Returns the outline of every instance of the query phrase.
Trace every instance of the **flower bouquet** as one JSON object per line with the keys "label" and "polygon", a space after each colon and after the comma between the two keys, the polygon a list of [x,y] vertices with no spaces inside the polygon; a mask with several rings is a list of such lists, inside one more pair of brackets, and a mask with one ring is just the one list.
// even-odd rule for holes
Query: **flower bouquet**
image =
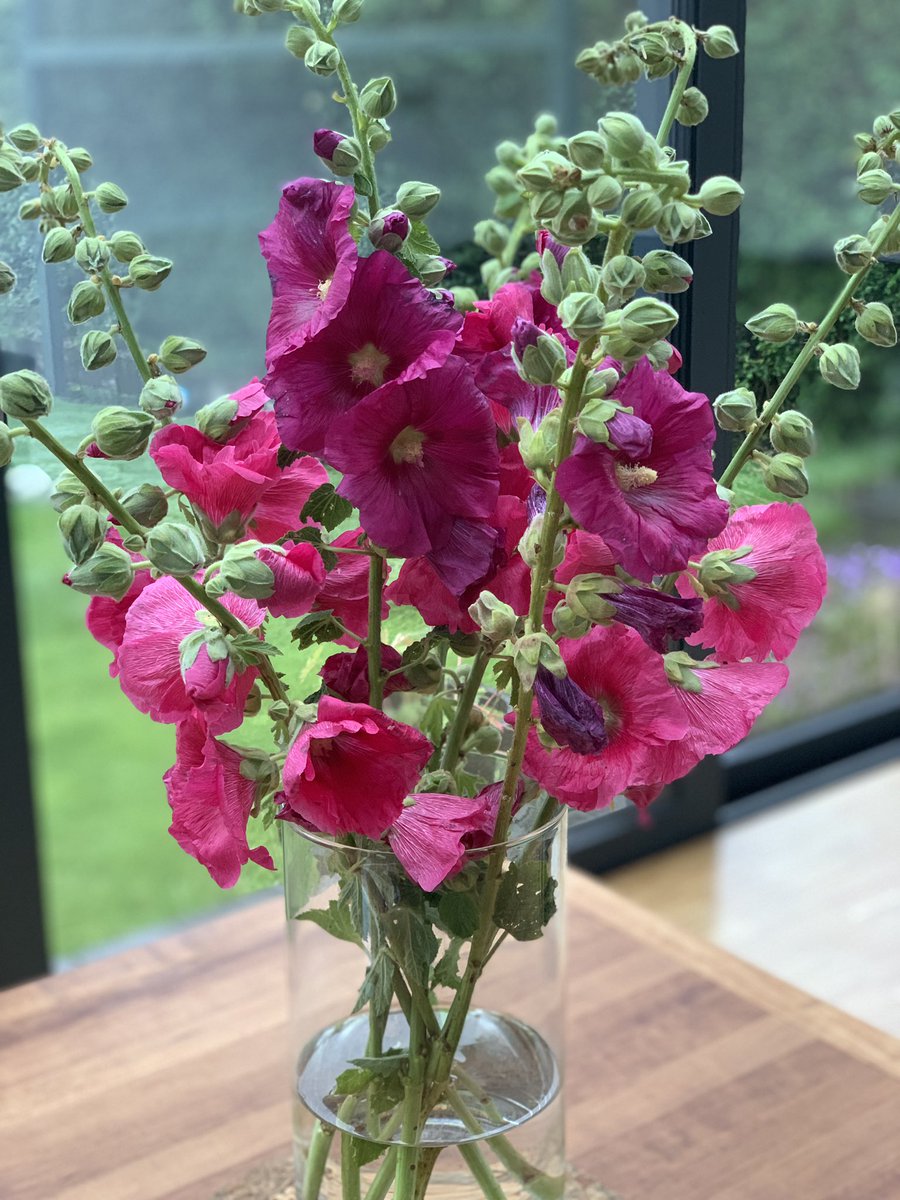
{"label": "flower bouquet", "polygon": [[[248,862],[274,870],[267,831],[280,826],[293,953],[295,1130],[298,1196],[412,1200],[442,1194],[560,1196],[565,1173],[560,1092],[562,866],[566,810],[601,810],[623,796],[642,809],[704,757],[733,747],[788,679],[784,661],[824,597],[825,563],[803,506],[812,424],[784,402],[811,360],[840,389],[859,384],[857,349],[826,341],[841,311],[853,305],[859,335],[881,346],[897,341],[889,309],[853,296],[881,254],[900,250],[898,207],[834,248],[846,282],[820,323],[775,303],[748,323],[766,341],[802,340],[792,367],[764,407],[744,388],[709,399],[681,387],[670,296],[691,286],[691,265],[670,247],[704,237],[739,206],[743,189],[725,176],[694,183],[668,143],[673,125],[702,122],[708,102],[690,82],[698,50],[720,59],[738,52],[731,30],[629,16],[621,38],[585,49],[576,66],[608,85],[672,76],[670,99],[658,132],[620,111],[567,138],[543,115],[523,143],[503,141],[486,180],[496,196],[494,215],[476,226],[484,294],[458,286],[426,223],[440,190],[415,180],[383,198],[375,171],[397,100],[388,76],[356,86],[339,45],[340,27],[361,17],[362,0],[238,0],[247,15],[286,9],[295,19],[285,44],[316,75],[334,81],[346,131],[317,130],[313,143],[329,177],[290,182],[260,243],[273,287],[263,376],[179,423],[180,377],[206,356],[196,340],[174,335],[147,354],[126,312],[128,289],[158,290],[173,267],[132,232],[96,224],[128,203],[117,184],[84,185],[91,156],[20,124],[0,143],[0,187],[35,187],[19,212],[43,232],[43,260],[81,269],[67,307],[89,372],[129,352],[142,383],[138,407],[104,407],[74,451],[49,432],[50,386],[28,369],[0,378],[0,461],[10,462],[18,437],[38,440],[63,464],[52,500],[72,566],[63,582],[89,596],[87,628],[113,654],[110,670],[136,708],[176,729],[176,762],[164,776],[175,839],[227,889]],[[859,196],[879,207],[897,191],[887,167],[900,144],[900,113],[860,137]],[[123,491],[104,483],[104,460],[135,460],[148,453],[159,475]],[[331,644],[314,695],[297,695],[289,655]],[[715,419],[740,437],[732,460],[714,477]],[[654,229],[662,248],[632,254],[634,234]],[[0,291],[12,290],[12,271],[0,264]]]}

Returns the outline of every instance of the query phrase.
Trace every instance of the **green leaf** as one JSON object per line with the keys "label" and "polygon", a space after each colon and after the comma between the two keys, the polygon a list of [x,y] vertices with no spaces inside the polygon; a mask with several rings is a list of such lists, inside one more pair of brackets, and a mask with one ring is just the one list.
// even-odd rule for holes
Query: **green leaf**
{"label": "green leaf", "polygon": [[368,1098],[371,1109],[375,1112],[380,1114],[390,1111],[403,1101],[405,1090],[403,1077],[397,1074],[379,1077],[374,1080],[370,1088]]}
{"label": "green leaf", "polygon": [[372,183],[364,173],[360,172],[356,172],[353,176],[354,187],[358,194],[369,197],[374,191]]}
{"label": "green leaf", "polygon": [[404,1074],[408,1072],[409,1062],[409,1053],[399,1048],[393,1048],[378,1056],[365,1056],[349,1060],[354,1066],[370,1072],[372,1076],[387,1076],[393,1074]]}
{"label": "green leaf", "polygon": [[440,246],[430,232],[425,222],[420,220],[416,220],[411,223],[410,232],[404,246],[417,255],[434,256],[440,256]]}
{"label": "green leaf", "polygon": [[380,949],[368,966],[365,977],[352,1012],[358,1012],[368,1003],[376,1013],[383,1013],[389,1010],[393,993],[392,984],[393,968],[386,951]]}
{"label": "green leaf", "polygon": [[463,939],[471,938],[477,930],[479,923],[479,911],[478,906],[470,893],[450,891],[442,894],[439,901],[438,912],[442,926],[453,936]]}
{"label": "green leaf", "polygon": [[329,482],[317,488],[308,499],[301,512],[301,519],[307,521],[315,521],[330,531],[350,517],[354,507],[346,500],[337,494],[334,486]]}
{"label": "green leaf", "polygon": [[439,745],[446,720],[451,716],[454,710],[453,705],[449,698],[444,696],[435,696],[426,709],[419,724],[421,730],[432,742],[435,746]]}
{"label": "green leaf", "polygon": [[512,862],[501,880],[494,909],[494,920],[498,927],[505,930],[515,939],[521,941],[533,940],[541,936],[542,930],[556,912],[555,898],[556,880],[548,874],[547,865],[539,860],[530,860],[520,863]]}
{"label": "green leaf", "polygon": [[293,628],[291,632],[291,640],[297,642],[299,649],[306,649],[315,643],[327,643],[333,641],[342,634],[343,628],[335,618],[331,610],[311,612],[302,617]]}
{"label": "green leaf", "polygon": [[326,909],[307,910],[296,915],[295,920],[309,920],[333,936],[342,940],[350,942],[364,948],[364,944],[353,923],[349,910],[333,899]]}
{"label": "green leaf", "polygon": [[502,657],[494,663],[494,678],[497,686],[500,691],[506,692],[510,691],[515,673],[511,657]]}
{"label": "green leaf", "polygon": [[365,1089],[374,1077],[368,1070],[357,1068],[349,1068],[340,1073],[337,1078],[333,1089],[334,1095],[356,1095]]}
{"label": "green leaf", "polygon": [[433,987],[446,987],[457,990],[462,982],[459,964],[459,958],[462,946],[462,939],[453,938],[447,946],[443,955],[435,965],[432,977]]}
{"label": "green leaf", "polygon": [[277,647],[262,640],[249,633],[230,636],[229,641],[232,657],[244,667],[257,664],[271,657],[281,655],[282,651]]}
{"label": "green leaf", "polygon": [[406,975],[423,986],[427,986],[430,968],[440,948],[440,944],[431,927],[420,913],[404,906],[397,906],[387,912],[384,918],[391,928],[389,937],[394,955]]}
{"label": "green leaf", "polygon": [[458,793],[463,796],[474,797],[479,792],[486,782],[483,777],[467,771],[461,767],[454,772],[454,777],[456,781]]}

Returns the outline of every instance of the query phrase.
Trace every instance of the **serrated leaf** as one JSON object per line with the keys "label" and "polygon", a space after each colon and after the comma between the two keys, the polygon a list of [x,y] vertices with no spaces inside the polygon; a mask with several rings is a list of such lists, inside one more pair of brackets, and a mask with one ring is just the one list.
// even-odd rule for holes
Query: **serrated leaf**
{"label": "serrated leaf", "polygon": [[440,944],[431,927],[421,914],[405,906],[398,906],[385,913],[385,919],[390,927],[390,940],[393,955],[406,975],[423,986],[427,986],[430,967],[438,952]]}
{"label": "serrated leaf", "polygon": [[411,229],[404,245],[416,254],[427,256],[439,256],[441,252],[439,245],[430,232],[425,222],[415,219],[411,224]]}
{"label": "serrated leaf", "polygon": [[338,1075],[333,1089],[334,1095],[355,1095],[364,1090],[373,1078],[372,1074],[367,1070],[355,1067],[346,1069]]}
{"label": "serrated leaf", "polygon": [[441,894],[438,906],[438,912],[441,924],[452,936],[463,939],[470,939],[477,930],[479,923],[479,908],[470,893],[452,891]]}
{"label": "serrated leaf", "polygon": [[409,1053],[399,1048],[391,1048],[381,1055],[377,1056],[365,1056],[348,1060],[356,1067],[368,1071],[374,1076],[384,1076],[407,1072],[409,1064]]}
{"label": "serrated leaf", "polygon": [[447,946],[444,953],[435,965],[432,977],[433,987],[446,987],[456,990],[462,983],[459,965],[459,958],[462,946],[462,940],[454,937]]}
{"label": "serrated leaf", "polygon": [[251,633],[235,635],[230,639],[231,655],[233,659],[239,662],[244,666],[254,665],[274,656],[279,656],[282,652],[279,648],[256,637]]}
{"label": "serrated leaf", "polygon": [[297,642],[299,649],[305,649],[316,643],[325,643],[333,641],[342,634],[342,626],[335,619],[332,610],[325,610],[312,612],[302,617],[293,628],[291,632],[291,640]]}
{"label": "serrated leaf", "polygon": [[353,506],[338,494],[331,483],[326,483],[317,488],[311,495],[301,511],[301,520],[314,521],[330,531],[350,517],[353,511]]}
{"label": "serrated leaf", "polygon": [[538,860],[529,860],[522,863],[512,862],[501,880],[494,909],[494,922],[500,928],[505,930],[515,939],[521,941],[534,940],[541,936],[542,930],[556,912],[555,893],[557,882],[548,872],[546,864]]}
{"label": "serrated leaf", "polygon": [[369,1089],[368,1100],[370,1108],[375,1112],[381,1114],[390,1111],[403,1101],[405,1091],[403,1078],[398,1074],[393,1074],[388,1076],[376,1078]]}
{"label": "serrated leaf", "polygon": [[311,921],[333,936],[352,943],[364,948],[364,944],[358,932],[353,923],[350,911],[336,900],[332,900],[326,909],[307,910],[298,914],[294,919]]}
{"label": "serrated leaf", "polygon": [[352,1012],[358,1012],[368,1003],[376,1014],[388,1012],[393,994],[392,983],[393,968],[385,950],[379,950],[368,966],[365,977]]}
{"label": "serrated leaf", "polygon": [[383,1144],[354,1136],[343,1132],[340,1137],[350,1139],[352,1156],[356,1167],[360,1168],[374,1161],[384,1153],[385,1148]]}
{"label": "serrated leaf", "polygon": [[495,662],[494,667],[494,679],[499,690],[507,692],[510,690],[515,673],[513,665],[512,659],[508,657],[504,657]]}

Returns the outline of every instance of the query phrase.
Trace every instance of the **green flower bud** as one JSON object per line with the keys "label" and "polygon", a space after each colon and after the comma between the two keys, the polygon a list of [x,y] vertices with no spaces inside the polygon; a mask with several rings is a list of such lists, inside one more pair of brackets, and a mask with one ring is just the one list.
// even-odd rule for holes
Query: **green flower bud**
{"label": "green flower bud", "polygon": [[718,24],[709,27],[702,38],[702,45],[707,55],[714,59],[724,59],[739,54],[739,48],[733,31],[727,26]]}
{"label": "green flower bud", "polygon": [[127,461],[137,458],[145,452],[151,434],[156,426],[153,418],[141,411],[118,406],[109,406],[100,410],[94,417],[91,427],[92,438],[98,449],[108,458]]}
{"label": "green flower bud", "polygon": [[841,239],[834,245],[834,253],[837,264],[842,271],[851,275],[870,265],[873,260],[873,248],[868,239],[860,235],[852,235]]}
{"label": "green flower bud", "polygon": [[110,257],[110,249],[108,244],[105,240],[94,237],[84,237],[79,240],[75,249],[75,257],[78,264],[86,273],[91,274],[99,273],[108,264]]}
{"label": "green flower bud", "polygon": [[890,116],[883,114],[876,117],[873,122],[873,136],[878,140],[895,136],[896,128]]}
{"label": "green flower bud", "polygon": [[596,291],[599,281],[599,274],[591,264],[583,251],[579,248],[573,248],[566,253],[561,269],[561,279],[563,291],[567,294],[576,291]]}
{"label": "green flower bud", "polygon": [[554,151],[544,150],[537,154],[519,170],[517,177],[521,184],[533,192],[542,192],[548,190],[563,190],[572,183],[577,183],[580,179],[580,171],[564,156]]}
{"label": "green flower bud", "polygon": [[553,675],[562,678],[567,674],[559,649],[547,633],[527,634],[516,641],[513,656],[513,664],[523,687],[529,689],[533,686],[539,665],[546,667]]}
{"label": "green flower bud", "polygon": [[196,427],[207,437],[218,442],[225,442],[234,434],[231,424],[237,414],[238,403],[229,396],[223,396],[200,409],[196,415]]}
{"label": "green flower bud", "polygon": [[608,422],[620,411],[620,407],[614,402],[600,397],[588,401],[584,406],[578,418],[577,426],[580,432],[598,444],[607,444],[610,440]]}
{"label": "green flower bud", "polygon": [[16,276],[12,269],[7,263],[0,261],[0,295],[8,294],[14,289],[16,281]]}
{"label": "green flower bud", "polygon": [[797,499],[801,498],[808,494],[809,484],[802,458],[794,454],[780,453],[772,457],[764,467],[763,476],[765,486],[774,493]]}
{"label": "green flower bud", "polygon": [[206,562],[206,550],[202,537],[195,528],[181,522],[167,521],[150,530],[146,542],[146,554],[148,559],[160,572],[179,578],[193,575]]}
{"label": "green flower bud", "polygon": [[158,486],[147,482],[126,491],[120,496],[119,502],[132,518],[148,529],[160,523],[168,514],[168,501],[164,491]]}
{"label": "green flower bud", "polygon": [[93,159],[89,152],[83,147],[77,147],[69,149],[68,153],[71,163],[80,174],[90,169],[93,164]]}
{"label": "green flower bud", "polygon": [[838,343],[825,347],[818,361],[820,374],[831,385],[846,390],[855,390],[860,384],[860,362],[858,350],[848,343]]}
{"label": "green flower bud", "polygon": [[119,212],[128,204],[127,196],[121,188],[110,182],[104,182],[97,187],[93,194],[98,207],[105,213],[112,214]]}
{"label": "green flower bud", "polygon": [[795,455],[801,458],[809,457],[815,450],[815,435],[812,421],[803,414],[795,410],[789,410],[778,414],[773,419],[769,434],[772,445],[776,451]]}
{"label": "green flower bud", "polygon": [[540,331],[535,332],[537,327],[531,326],[533,338],[530,343],[520,338],[513,342],[512,352],[514,361],[523,379],[539,386],[549,386],[555,384],[567,365],[566,351],[558,339],[552,334]]}
{"label": "green flower bud", "polygon": [[362,161],[362,151],[358,140],[354,137],[343,137],[335,147],[329,160],[332,171],[338,176],[351,176],[360,168]]}
{"label": "green flower bud", "polygon": [[56,512],[60,513],[70,506],[81,502],[87,494],[83,484],[71,471],[64,470],[56,479],[50,498],[51,505]]}
{"label": "green flower bud", "polygon": [[171,260],[144,253],[140,254],[129,262],[129,277],[134,284],[142,290],[153,291],[157,290],[169,275],[173,266]]}
{"label": "green flower bud", "polygon": [[583,341],[600,332],[605,321],[606,313],[603,304],[595,294],[587,292],[575,292],[566,296],[558,305],[558,316],[567,332],[578,341]]}
{"label": "green flower bud", "polygon": [[440,189],[431,184],[418,181],[409,181],[401,185],[396,194],[396,207],[414,220],[424,217],[436,206],[440,199],[441,195]]}
{"label": "green flower bud", "polygon": [[29,370],[25,369],[0,377],[0,409],[9,417],[16,419],[38,419],[50,413],[53,401],[49,386],[43,377]]}
{"label": "green flower bud", "polygon": [[621,219],[624,225],[631,229],[638,230],[648,229],[654,226],[662,213],[663,203],[659,196],[650,187],[643,187],[630,192],[623,201],[621,212]]}
{"label": "green flower bud", "polygon": [[104,294],[100,287],[90,280],[82,280],[73,289],[67,307],[68,320],[73,324],[78,324],[100,315],[104,312],[106,304]]}
{"label": "green flower bud", "polygon": [[552,471],[559,433],[560,421],[558,410],[554,410],[543,420],[538,428],[534,429],[525,418],[517,418],[517,427],[519,435],[519,448],[523,463],[529,470],[538,475],[539,479],[541,474],[548,474]]}
{"label": "green flower bud", "polygon": [[552,614],[552,620],[555,630],[561,635],[571,639],[582,637],[591,629],[591,623],[583,618],[576,616],[563,599],[555,607]]}
{"label": "green flower bud", "polygon": [[329,43],[317,40],[309,47],[304,56],[304,63],[311,72],[322,77],[327,77],[333,75],[340,64],[341,58],[339,50]]}
{"label": "green flower bud", "polygon": [[352,23],[358,20],[362,11],[364,0],[335,0],[332,10],[333,16],[336,21],[343,24]]}
{"label": "green flower bud", "polygon": [[158,354],[159,360],[168,371],[176,374],[185,372],[205,359],[207,351],[201,344],[191,339],[175,336],[169,336],[164,340],[159,349]]}
{"label": "green flower bud", "polygon": [[880,242],[889,223],[889,217],[885,214],[878,217],[867,233],[868,240],[874,244],[881,242],[878,248],[878,254],[891,254],[900,252],[900,229],[889,233],[885,241]]}
{"label": "green flower bud", "polygon": [[666,337],[676,324],[678,319],[676,311],[668,304],[651,296],[644,296],[632,301],[623,308],[621,316],[621,334],[640,345],[646,344]]}
{"label": "green flower bud", "polygon": [[602,212],[608,211],[616,207],[622,199],[624,190],[618,180],[609,175],[601,174],[590,183],[585,194],[588,202],[596,209]]}
{"label": "green flower bud", "polygon": [[64,581],[76,591],[89,595],[109,597],[121,601],[134,581],[134,569],[131,557],[126,550],[110,542],[104,542],[93,555],[84,562],[77,565],[64,577]]}
{"label": "green flower bud", "polygon": [[610,298],[619,302],[624,302],[631,298],[637,290],[643,286],[646,275],[645,269],[639,260],[627,255],[615,255],[603,268],[601,274],[601,282],[607,294]]}
{"label": "green flower bud", "polygon": [[861,155],[856,164],[857,172],[857,177],[870,170],[882,169],[884,161],[882,155],[876,151],[867,151]]}
{"label": "green flower bud", "polygon": [[693,269],[687,261],[672,251],[654,250],[645,255],[642,261],[645,273],[644,289],[649,292],[662,292],[672,294],[685,292],[693,280]]}
{"label": "green flower bud", "polygon": [[478,600],[469,607],[468,612],[473,621],[478,625],[485,636],[496,644],[514,636],[518,619],[511,606],[501,601],[489,591],[482,591],[479,595]]}
{"label": "green flower bud", "polygon": [[753,335],[765,341],[773,343],[784,343],[790,341],[798,332],[800,323],[796,311],[790,306],[781,302],[775,303],[751,317],[744,325]]}
{"label": "green flower bud", "polygon": [[41,198],[37,197],[25,201],[21,204],[18,211],[18,215],[21,220],[35,220],[41,217],[43,212],[40,199]]}
{"label": "green flower bud", "polygon": [[738,603],[730,588],[734,585],[751,582],[757,577],[757,573],[753,568],[743,565],[739,560],[751,553],[752,547],[747,545],[732,549],[726,549],[710,552],[701,559],[697,574],[698,581],[708,597],[716,597],[730,608],[737,609]]}
{"label": "green flower bud", "polygon": [[690,205],[682,201],[672,201],[664,205],[656,226],[661,240],[666,244],[685,243],[707,235],[709,226],[702,214]]}
{"label": "green flower bud", "polygon": [[600,133],[592,130],[586,130],[575,135],[567,141],[567,150],[569,158],[574,165],[584,170],[591,171],[601,169],[607,157],[607,148],[606,141]]}
{"label": "green flower bud", "polygon": [[474,242],[489,254],[495,257],[499,257],[505,248],[509,232],[506,226],[495,220],[481,220],[474,226]]}
{"label": "green flower bud", "polygon": [[[272,595],[275,585],[275,577],[272,569],[256,557],[255,551],[259,548],[260,543],[252,541],[229,547],[220,565],[215,592],[229,591],[244,598],[258,600],[267,599]],[[270,549],[277,550],[276,546]]]}
{"label": "green flower bud", "polygon": [[551,223],[551,231],[556,240],[565,246],[581,246],[590,241],[597,234],[598,224],[591,203],[582,195],[573,189],[564,199],[562,207]]}
{"label": "green flower bud", "polygon": [[7,467],[12,460],[14,454],[15,442],[4,423],[0,421],[0,468]]}
{"label": "green flower bud", "polygon": [[8,156],[0,155],[0,192],[5,192],[13,190],[26,182],[24,175],[17,162]]}
{"label": "green flower bud", "polygon": [[514,173],[525,164],[526,160],[523,148],[512,140],[504,140],[498,144],[495,150],[495,155],[499,164]]}
{"label": "green flower bud", "polygon": [[26,182],[30,183],[37,182],[40,176],[40,163],[36,158],[26,157],[19,163],[19,168]]}
{"label": "green flower bud", "polygon": [[496,753],[500,748],[502,736],[499,730],[489,725],[483,725],[467,740],[467,749],[479,754],[490,755]]}
{"label": "green flower bud", "polygon": [[[139,399],[139,408],[159,421],[169,422],[181,408],[183,403],[182,393],[175,379],[170,376],[161,376],[151,379],[144,384]],[[232,400],[235,412],[238,404]]]}
{"label": "green flower bud", "polygon": [[877,346],[886,347],[891,347],[897,344],[897,333],[891,310],[888,306],[880,302],[870,302],[863,307],[856,317],[855,326],[857,333],[867,341]]}
{"label": "green flower bud", "polygon": [[383,120],[375,120],[370,122],[367,132],[367,141],[373,153],[378,153],[388,145],[391,141],[392,137],[388,123]]}
{"label": "green flower bud", "polygon": [[97,551],[104,542],[107,525],[96,509],[87,504],[77,503],[65,509],[60,516],[58,525],[66,554],[76,564],[83,564]]}
{"label": "green flower bud", "polygon": [[515,174],[505,166],[498,165],[493,167],[486,173],[485,180],[489,188],[498,196],[519,195],[521,190]]}
{"label": "green flower bud", "polygon": [[85,334],[82,340],[80,348],[81,361],[85,370],[97,370],[109,365],[116,359],[117,349],[113,337],[105,331],[94,330]]}
{"label": "green flower bud", "polygon": [[713,176],[702,184],[698,194],[699,199],[704,209],[713,215],[720,216],[727,216],[733,213],[740,205],[744,196],[744,191],[740,184],[726,176]]}
{"label": "green flower bud", "polygon": [[894,187],[892,177],[883,168],[864,171],[857,179],[857,190],[860,199],[869,204],[876,205],[882,204],[893,191]]}
{"label": "green flower bud", "polygon": [[79,216],[79,212],[77,199],[70,185],[64,184],[53,188],[53,207],[60,218],[66,221],[73,221]]}
{"label": "green flower bud", "polygon": [[641,151],[648,135],[642,123],[634,114],[621,112],[611,112],[599,120],[599,130],[605,137],[611,154],[620,159],[631,159]]}
{"label": "green flower bud", "polygon": [[111,235],[108,244],[113,256],[121,262],[129,263],[139,256],[145,254],[145,248],[140,238],[134,233],[130,231],[119,231]]}
{"label": "green flower bud", "polygon": [[23,123],[8,131],[6,137],[17,149],[28,152],[38,150],[41,145],[41,136],[36,126],[29,123]]}
{"label": "green flower bud", "polygon": [[42,249],[42,258],[45,263],[58,263],[72,258],[75,253],[76,245],[75,238],[69,230],[61,227],[57,227],[50,230],[45,237]]}
{"label": "green flower bud", "polygon": [[747,432],[752,428],[757,416],[757,400],[755,394],[747,388],[740,387],[721,394],[712,402],[716,421],[721,429],[732,432]]}
{"label": "green flower bud", "polygon": [[441,283],[448,270],[447,261],[436,255],[421,256],[416,261],[416,271],[423,285],[427,287],[436,287]]}
{"label": "green flower bud", "polygon": [[705,120],[709,111],[708,101],[704,93],[695,87],[690,87],[685,90],[676,113],[676,119],[682,126],[689,127],[697,126]]}
{"label": "green flower bud", "polygon": [[361,90],[359,97],[361,107],[366,115],[371,118],[386,118],[395,110],[397,103],[395,86],[393,80],[389,77],[385,76],[370,80]]}
{"label": "green flower bud", "polygon": [[317,40],[315,34],[307,28],[296,24],[288,29],[285,36],[285,47],[296,58],[303,59],[310,48]]}
{"label": "green flower bud", "polygon": [[594,623],[607,622],[614,618],[616,609],[604,596],[620,594],[622,587],[621,583],[613,577],[594,573],[575,575],[566,587],[565,601],[575,617]]}
{"label": "green flower bud", "polygon": [[542,225],[550,222],[559,214],[565,202],[565,194],[557,191],[547,191],[532,195],[529,206],[532,217],[536,223]]}
{"label": "green flower bud", "polygon": [[450,289],[454,299],[454,307],[456,311],[464,313],[474,310],[479,298],[478,294],[474,289],[466,287],[454,287]]}

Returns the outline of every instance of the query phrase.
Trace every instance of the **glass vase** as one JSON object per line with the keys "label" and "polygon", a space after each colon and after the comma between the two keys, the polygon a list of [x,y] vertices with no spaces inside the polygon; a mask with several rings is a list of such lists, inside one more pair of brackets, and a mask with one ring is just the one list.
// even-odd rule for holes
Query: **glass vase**
{"label": "glass vase", "polygon": [[565,1163],[562,1091],[565,811],[548,814],[536,801],[519,812],[511,837],[504,843],[468,851],[459,869],[433,893],[416,886],[388,847],[351,838],[333,839],[284,824],[284,870],[290,958],[290,1029],[294,1095],[294,1152],[297,1200],[456,1200],[530,1197],[553,1200],[563,1195]]}

